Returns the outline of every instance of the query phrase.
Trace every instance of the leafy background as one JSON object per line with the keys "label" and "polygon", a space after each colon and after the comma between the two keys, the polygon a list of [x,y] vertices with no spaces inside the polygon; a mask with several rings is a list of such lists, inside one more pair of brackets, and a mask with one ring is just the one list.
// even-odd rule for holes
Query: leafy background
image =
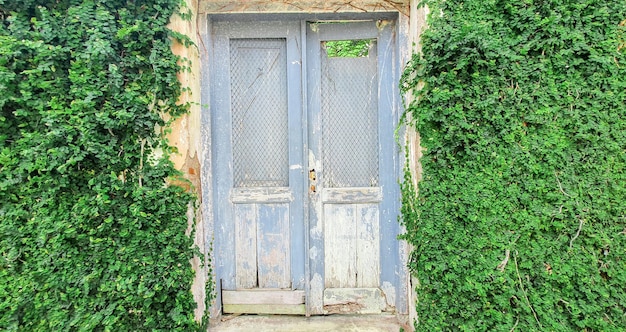
{"label": "leafy background", "polygon": [[167,124],[163,119],[184,114],[188,106],[176,104],[182,88],[176,76],[184,62],[171,53],[172,38],[185,38],[165,28],[180,3],[176,0],[131,1],[121,0],[38,0],[10,1],[0,0],[0,209],[0,330],[49,331],[75,331],[195,330],[201,327],[193,318],[195,304],[190,290],[194,274],[189,261],[196,251],[188,234],[187,212],[195,200],[192,194],[169,183],[182,181],[167,157],[172,151],[165,139]]}
{"label": "leafy background", "polygon": [[401,83],[403,90],[412,91],[415,101],[406,106],[406,123],[416,129],[421,135],[423,178],[416,189],[412,187],[408,170],[403,186],[403,222],[408,230],[403,237],[415,247],[409,264],[419,283],[417,290],[418,331],[623,331],[626,326],[626,130],[626,2],[622,0],[445,0],[426,0],[430,9],[429,26],[422,38],[423,51],[408,64]]}

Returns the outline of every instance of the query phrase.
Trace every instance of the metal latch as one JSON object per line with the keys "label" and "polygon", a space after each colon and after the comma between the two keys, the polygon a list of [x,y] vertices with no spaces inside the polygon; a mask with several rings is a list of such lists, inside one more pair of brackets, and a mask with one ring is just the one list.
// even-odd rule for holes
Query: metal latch
{"label": "metal latch", "polygon": [[309,172],[310,186],[310,193],[315,193],[316,191],[316,173],[315,169],[311,169]]}

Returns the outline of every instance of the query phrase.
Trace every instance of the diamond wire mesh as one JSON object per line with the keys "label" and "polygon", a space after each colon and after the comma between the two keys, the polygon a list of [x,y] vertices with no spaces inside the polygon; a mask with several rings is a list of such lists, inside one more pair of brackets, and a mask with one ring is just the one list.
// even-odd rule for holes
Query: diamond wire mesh
{"label": "diamond wire mesh", "polygon": [[322,138],[324,177],[324,186],[329,187],[363,187],[378,186],[379,181],[378,128],[378,111],[376,42],[372,41],[368,57],[328,57],[322,46],[322,77],[321,81],[323,137]]}
{"label": "diamond wire mesh", "polygon": [[232,130],[233,162],[233,178],[235,187],[265,187],[288,186],[288,137],[287,76],[285,39],[234,39],[230,41],[231,57],[230,75],[231,80]]}

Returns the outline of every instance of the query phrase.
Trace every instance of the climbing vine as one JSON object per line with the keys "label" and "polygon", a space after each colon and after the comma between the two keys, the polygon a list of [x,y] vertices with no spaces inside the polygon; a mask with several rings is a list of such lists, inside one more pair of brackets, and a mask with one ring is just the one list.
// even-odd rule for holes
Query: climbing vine
{"label": "climbing vine", "polygon": [[408,171],[403,186],[403,222],[408,230],[403,237],[415,247],[409,264],[419,283],[417,290],[418,331],[622,331],[626,325],[626,144],[626,58],[625,47],[626,3],[622,0],[523,0],[426,0],[430,10],[429,27],[421,38],[423,52],[413,56],[400,83],[404,91],[412,91],[414,99],[406,108],[406,124],[415,127],[421,135],[423,179],[413,189]]}
{"label": "climbing vine", "polygon": [[176,103],[182,90],[176,75],[184,62],[171,53],[172,38],[184,38],[165,27],[181,3],[177,0],[131,1],[121,0],[0,1],[0,191],[0,329],[30,331],[81,331],[194,330],[200,327],[194,320],[193,312],[196,305],[190,291],[194,273],[189,262],[195,252],[192,238],[185,234],[188,227],[187,212],[195,197],[179,187],[171,184],[179,175],[167,157],[172,151],[165,139],[166,116],[176,117],[186,112],[187,106]]}

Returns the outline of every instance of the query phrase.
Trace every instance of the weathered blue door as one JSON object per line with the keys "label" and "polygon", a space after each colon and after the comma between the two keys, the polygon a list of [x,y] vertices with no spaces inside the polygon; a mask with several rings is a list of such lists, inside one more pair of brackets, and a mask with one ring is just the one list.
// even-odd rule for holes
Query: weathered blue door
{"label": "weathered blue door", "polygon": [[394,21],[379,20],[360,22],[322,22],[309,24],[307,34],[308,157],[309,168],[315,174],[309,192],[310,246],[311,255],[310,266],[311,284],[309,304],[313,314],[341,313],[375,313],[395,310],[398,281],[397,202],[397,151],[394,142],[394,110],[397,96],[393,60],[395,50],[393,37]]}
{"label": "weathered blue door", "polygon": [[213,24],[213,60],[211,70],[211,96],[215,199],[215,243],[216,271],[220,280],[222,302],[224,312],[242,312],[304,314],[305,267],[304,262],[303,171],[302,104],[300,52],[299,47],[300,23],[258,22],[252,25],[239,22],[221,22]]}
{"label": "weathered blue door", "polygon": [[399,277],[397,205],[398,152],[394,137],[397,109],[394,22],[385,20],[308,22],[307,21],[268,21],[246,22],[220,21],[212,23],[211,68],[211,129],[214,176],[215,266],[224,313],[284,313],[288,314],[373,313],[395,310],[402,303],[398,296]]}

